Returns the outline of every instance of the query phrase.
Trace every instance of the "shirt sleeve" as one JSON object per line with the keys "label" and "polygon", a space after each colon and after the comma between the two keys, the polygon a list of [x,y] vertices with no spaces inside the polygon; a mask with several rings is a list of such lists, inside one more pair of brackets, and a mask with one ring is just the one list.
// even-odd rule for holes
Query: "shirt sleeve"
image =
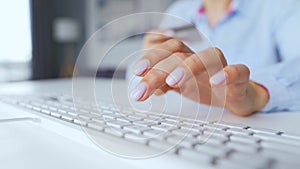
{"label": "shirt sleeve", "polygon": [[299,48],[300,40],[300,24],[299,20],[300,16],[300,5],[299,1],[295,0],[289,0],[285,1],[277,1],[276,6],[273,11],[273,35],[277,50],[280,57],[280,63],[262,69],[257,71],[252,72],[251,79],[256,82],[266,87],[269,93],[270,99],[268,103],[261,111],[266,112],[287,111],[300,110],[300,46]]}
{"label": "shirt sleeve", "polygon": [[270,96],[269,101],[265,107],[260,111],[265,112],[287,111],[300,110],[300,66],[299,68],[300,62],[300,57],[296,57],[296,58],[286,61],[280,63],[258,71],[252,72],[252,80],[264,86],[268,91]]}

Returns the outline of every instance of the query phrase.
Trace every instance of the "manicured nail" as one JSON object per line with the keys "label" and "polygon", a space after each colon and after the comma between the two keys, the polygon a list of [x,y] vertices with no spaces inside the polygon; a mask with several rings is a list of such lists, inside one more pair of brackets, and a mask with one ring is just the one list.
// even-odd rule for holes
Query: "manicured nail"
{"label": "manicured nail", "polygon": [[178,83],[179,83],[179,81],[183,78],[184,72],[183,68],[178,68],[176,69],[167,77],[166,82],[169,86],[173,86]]}
{"label": "manicured nail", "polygon": [[226,73],[223,71],[221,71],[215,74],[215,75],[210,78],[210,83],[213,85],[218,85],[225,81],[226,77]]}
{"label": "manicured nail", "polygon": [[174,37],[175,36],[175,32],[172,30],[166,30],[164,33],[165,36],[168,37]]}
{"label": "manicured nail", "polygon": [[146,83],[143,82],[143,83],[138,84],[132,91],[130,95],[131,99],[132,99],[136,101],[138,101],[141,97],[142,99],[142,97],[146,91],[147,87]]}
{"label": "manicured nail", "polygon": [[140,75],[146,71],[146,70],[149,66],[149,61],[147,60],[141,60],[143,61],[139,61],[134,67],[134,72],[136,75]]}

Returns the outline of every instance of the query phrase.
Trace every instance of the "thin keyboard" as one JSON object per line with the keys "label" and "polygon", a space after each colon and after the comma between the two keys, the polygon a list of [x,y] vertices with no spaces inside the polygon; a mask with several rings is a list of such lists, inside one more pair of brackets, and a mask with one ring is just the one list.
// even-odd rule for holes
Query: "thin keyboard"
{"label": "thin keyboard", "polygon": [[[298,168],[300,165],[300,136],[293,135],[280,131],[268,129],[263,129],[240,124],[235,124],[224,122],[208,122],[174,117],[174,116],[140,112],[128,107],[117,107],[113,104],[99,103],[99,105],[91,105],[86,101],[76,103],[77,112],[72,101],[71,97],[64,95],[44,95],[42,96],[6,96],[1,98],[0,101],[47,115],[73,124],[78,125],[103,133],[115,136],[133,142],[158,149],[164,149],[169,146],[176,144],[172,152],[180,157],[197,162],[206,163],[216,168],[243,169],[248,168],[262,169],[273,168]],[[209,135],[208,139],[202,142],[198,141]],[[138,137],[151,138],[142,140],[134,138]],[[163,133],[164,134],[157,139],[154,137]],[[179,138],[185,138],[178,143]]]}

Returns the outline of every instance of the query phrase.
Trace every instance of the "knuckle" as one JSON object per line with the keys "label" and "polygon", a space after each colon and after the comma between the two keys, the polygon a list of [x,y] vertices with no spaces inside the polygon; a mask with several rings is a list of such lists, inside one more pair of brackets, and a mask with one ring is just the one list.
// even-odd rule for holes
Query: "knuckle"
{"label": "knuckle", "polygon": [[190,70],[192,73],[196,73],[198,69],[200,69],[204,67],[204,65],[200,58],[196,55],[194,55],[189,57],[184,61],[183,66]]}
{"label": "knuckle", "polygon": [[153,69],[147,73],[148,74],[144,77],[144,81],[147,81],[149,85],[150,84],[156,84],[160,83],[167,74],[165,71],[159,69],[155,69],[155,68]]}
{"label": "knuckle", "polygon": [[243,65],[239,65],[243,68],[244,73],[248,76],[250,75],[250,71],[248,67],[247,66],[242,64]]}
{"label": "knuckle", "polygon": [[237,65],[233,65],[235,66],[232,66],[231,71],[234,76],[234,77],[239,78],[241,75],[241,73]]}
{"label": "knuckle", "polygon": [[175,52],[172,56],[175,60],[182,61],[186,56],[186,54],[184,53],[179,52]]}
{"label": "knuckle", "polygon": [[179,51],[183,49],[184,45],[185,44],[181,41],[177,39],[171,39],[167,41],[167,45],[172,48],[176,51]]}
{"label": "knuckle", "polygon": [[223,66],[226,66],[227,64],[226,58],[225,57],[221,49],[220,49],[216,47],[212,47],[208,49],[209,53],[216,53],[221,62]]}

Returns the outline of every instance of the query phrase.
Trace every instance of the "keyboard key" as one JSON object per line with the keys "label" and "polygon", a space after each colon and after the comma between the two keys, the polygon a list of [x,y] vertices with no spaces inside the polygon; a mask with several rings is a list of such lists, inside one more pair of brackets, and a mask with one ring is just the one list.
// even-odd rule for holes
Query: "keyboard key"
{"label": "keyboard key", "polygon": [[134,116],[135,115],[130,115],[126,117],[128,120],[133,121],[139,121],[143,120],[143,118]]}
{"label": "keyboard key", "polygon": [[277,142],[278,143],[287,144],[296,146],[300,146],[300,140],[288,139],[280,135],[276,135],[267,133],[257,133],[253,135],[253,136],[263,139],[265,141]]}
{"label": "keyboard key", "polygon": [[210,124],[205,124],[203,125],[206,129],[207,128],[219,130],[225,130],[229,128],[229,127],[222,125],[217,124],[213,124],[209,123]]}
{"label": "keyboard key", "polygon": [[263,141],[259,144],[264,148],[268,148],[276,150],[278,150],[291,153],[295,153],[299,155],[300,157],[300,147],[298,146],[289,145],[276,142],[268,141]]}
{"label": "keyboard key", "polygon": [[171,135],[172,136],[167,137],[166,140],[168,143],[176,145],[187,148],[193,148],[194,145],[199,143],[199,141],[195,138],[187,137],[183,137]]}
{"label": "keyboard key", "polygon": [[245,166],[244,164],[238,163],[237,163],[233,161],[222,159],[221,159],[217,161],[216,166],[217,169],[255,169],[250,166]]}
{"label": "keyboard key", "polygon": [[259,156],[256,155],[258,154],[251,154],[245,153],[233,152],[235,153],[231,153],[230,157],[228,158],[231,162],[236,163],[238,163],[248,167],[255,168],[270,168],[274,162],[274,160],[273,159]]}
{"label": "keyboard key", "polygon": [[150,130],[152,129],[149,127],[141,126],[137,126],[131,125],[133,126],[125,126],[122,128],[126,131],[132,132],[137,134],[141,134],[145,131]]}
{"label": "keyboard key", "polygon": [[159,124],[161,125],[155,125],[150,127],[157,130],[166,131],[171,131],[179,128],[174,126],[163,125]]}
{"label": "keyboard key", "polygon": [[33,110],[40,112],[41,110],[41,108],[34,106],[33,105]]}
{"label": "keyboard key", "polygon": [[199,132],[192,131],[187,129],[175,129],[177,130],[173,130],[172,133],[176,135],[190,137],[196,137],[201,134],[200,130]]}
{"label": "keyboard key", "polygon": [[102,131],[105,129],[105,125],[97,123],[93,122],[95,123],[92,122],[90,123],[89,124],[88,122],[87,127],[91,128],[95,130]]}
{"label": "keyboard key", "polygon": [[135,142],[143,144],[147,144],[149,140],[148,138],[142,135],[133,133],[125,133],[124,138]]}
{"label": "keyboard key", "polygon": [[178,155],[183,158],[189,160],[193,161],[197,163],[206,164],[210,166],[211,164],[212,166],[215,158],[212,156],[208,154],[204,153],[197,152],[189,149],[184,148],[180,148],[178,151]]}
{"label": "keyboard key", "polygon": [[189,130],[190,131],[202,133],[202,132],[204,129],[205,128],[201,126],[196,124],[192,125],[186,124],[184,124],[180,126],[180,129]]}
{"label": "keyboard key", "polygon": [[71,116],[66,114],[62,114],[64,115],[61,115],[61,118],[66,121],[73,122],[74,118],[74,117]]}
{"label": "keyboard key", "polygon": [[179,126],[182,124],[178,121],[172,121],[164,120],[166,121],[161,121],[162,126],[163,125],[172,126]]}
{"label": "keyboard key", "polygon": [[89,121],[84,120],[82,119],[76,118],[73,120],[75,124],[83,126],[87,126],[88,122],[91,122]]}
{"label": "keyboard key", "polygon": [[131,123],[133,121],[131,121],[125,117],[117,117],[116,120],[119,121]]}
{"label": "keyboard key", "polygon": [[201,135],[203,136],[198,136],[198,140],[200,141],[200,144],[207,144],[205,143],[220,145],[224,145],[228,140],[228,138],[216,136],[205,136]]}
{"label": "keyboard key", "polygon": [[253,144],[249,144],[241,142],[237,142],[231,141],[229,142],[228,142],[224,145],[227,145],[225,146],[231,148],[238,152],[249,153],[257,153],[260,147],[257,145]]}
{"label": "keyboard key", "polygon": [[91,120],[92,118],[91,114],[79,114],[78,117],[85,120]]}
{"label": "keyboard key", "polygon": [[215,124],[221,125],[231,128],[238,128],[245,129],[249,128],[249,126],[244,124],[236,123],[222,121],[220,122],[215,122]]}
{"label": "keyboard key", "polygon": [[117,128],[121,128],[126,126],[133,125],[131,123],[118,121],[117,120],[113,120],[106,123],[106,124],[111,127]]}
{"label": "keyboard key", "polygon": [[172,135],[168,132],[163,132],[165,131],[150,129],[152,130],[149,130],[143,131],[143,135],[144,135],[150,138],[153,138],[161,140],[170,135]]}
{"label": "keyboard key", "polygon": [[164,141],[154,140],[149,140],[148,145],[148,146],[161,150],[167,151],[173,149],[175,152],[175,148],[176,146],[171,144]]}
{"label": "keyboard key", "polygon": [[159,124],[161,124],[161,122],[165,120],[158,118],[146,117],[148,118],[144,118],[143,121],[148,122]]}
{"label": "keyboard key", "polygon": [[180,121],[184,124],[191,125],[196,125],[201,126],[209,123],[209,122],[197,120],[189,119],[184,119]]}
{"label": "keyboard key", "polygon": [[255,133],[263,133],[272,134],[277,135],[275,134],[280,134],[281,132],[276,130],[268,129],[255,127],[251,127],[246,129],[252,131]]}
{"label": "keyboard key", "polygon": [[77,117],[77,113],[74,111],[69,111],[66,113],[72,116]]}
{"label": "keyboard key", "polygon": [[280,135],[287,139],[291,139],[300,141],[300,136],[299,135],[295,135],[286,133],[284,133]]}
{"label": "keyboard key", "polygon": [[253,144],[257,144],[261,139],[257,137],[248,135],[236,134],[235,135],[231,135],[230,137],[230,141],[231,140],[244,143]]}
{"label": "keyboard key", "polygon": [[101,124],[105,125],[106,123],[110,121],[111,120],[105,120],[101,117],[95,117],[91,118],[91,121]]}
{"label": "keyboard key", "polygon": [[130,132],[126,131],[125,131],[121,129],[110,127],[105,127],[104,130],[104,132],[118,137],[124,137],[125,134]]}
{"label": "keyboard key", "polygon": [[236,128],[230,128],[225,131],[232,133],[233,134],[251,135],[253,134],[253,132],[246,129]]}
{"label": "keyboard key", "polygon": [[210,155],[215,157],[224,158],[228,156],[228,155],[232,150],[232,149],[225,147],[221,145],[218,145],[209,143],[205,143],[203,144],[196,144],[195,147],[195,151],[202,153],[206,153]]}
{"label": "keyboard key", "polygon": [[300,155],[288,153],[285,151],[271,149],[265,148],[263,148],[259,153],[258,155],[264,157],[273,159],[277,161],[286,163],[291,164],[295,165],[293,166],[298,166],[300,165],[299,156]]}
{"label": "keyboard key", "polygon": [[43,109],[40,111],[44,114],[50,115],[50,111],[45,109]]}
{"label": "keyboard key", "polygon": [[231,135],[232,135],[232,134],[226,131],[222,130],[220,130],[209,128],[204,127],[203,129],[203,133],[206,135],[214,135],[228,137]]}
{"label": "keyboard key", "polygon": [[50,115],[57,118],[61,118],[61,114],[57,112],[50,112]]}
{"label": "keyboard key", "polygon": [[114,120],[120,117],[121,117],[121,116],[113,114],[103,114],[102,116],[104,120]]}

